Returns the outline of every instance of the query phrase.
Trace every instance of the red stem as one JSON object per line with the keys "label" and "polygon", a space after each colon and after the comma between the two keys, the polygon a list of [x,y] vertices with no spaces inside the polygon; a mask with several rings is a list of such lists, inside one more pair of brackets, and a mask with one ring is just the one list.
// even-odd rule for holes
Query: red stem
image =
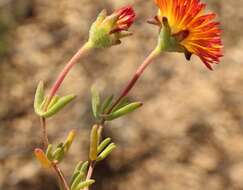
{"label": "red stem", "polygon": [[65,78],[71,69],[79,60],[87,51],[91,49],[91,48],[89,44],[90,43],[86,43],[85,45],[81,47],[78,51],[71,59],[66,65],[62,71],[59,75],[56,81],[52,87],[49,95],[45,104],[44,109],[46,110],[51,100],[56,94]]}
{"label": "red stem", "polygon": [[108,111],[107,114],[111,113],[114,108],[117,104],[119,104],[123,97],[127,96],[128,94],[135,85],[138,80],[141,76],[146,68],[151,64],[155,57],[156,58],[159,54],[159,50],[158,52],[156,48],[155,50],[150,53],[150,54],[139,67],[136,71],[132,78],[125,88],[122,92],[121,94],[112,106]]}
{"label": "red stem", "polygon": [[86,179],[91,179],[92,174],[94,169],[95,163],[93,162],[91,162],[87,173]]}
{"label": "red stem", "polygon": [[[52,165],[53,168],[56,174],[59,178],[60,182],[62,183],[61,185],[63,186],[64,190],[70,190],[70,189],[64,176],[61,170],[58,166],[57,163],[53,162]],[[44,149],[48,149],[47,148],[49,144],[49,141],[46,129],[46,119],[41,117],[40,120],[41,120],[41,124],[43,133],[43,137]]]}
{"label": "red stem", "polygon": [[66,180],[61,170],[56,163],[52,163],[53,167],[54,170],[59,178],[59,179],[61,182],[64,189],[65,190],[70,190],[70,189]]}
{"label": "red stem", "polygon": [[40,117],[41,126],[42,130],[42,135],[44,147],[46,150],[49,144],[49,142],[47,133],[46,124],[46,119],[44,117]]}
{"label": "red stem", "polygon": [[[128,94],[135,85],[138,80],[141,76],[145,70],[159,54],[160,52],[155,49],[155,50],[150,53],[150,54],[139,67],[136,71],[132,78],[124,89],[121,93],[121,94],[112,106],[108,111],[107,114],[111,113],[114,108],[117,104],[119,104],[123,97],[127,96]],[[96,163],[92,162],[90,164],[86,178],[86,180],[91,179],[93,171],[94,171],[95,164]],[[100,127],[101,126],[105,123],[105,120],[103,120],[102,119]],[[83,190],[89,190],[89,188],[87,187]]]}

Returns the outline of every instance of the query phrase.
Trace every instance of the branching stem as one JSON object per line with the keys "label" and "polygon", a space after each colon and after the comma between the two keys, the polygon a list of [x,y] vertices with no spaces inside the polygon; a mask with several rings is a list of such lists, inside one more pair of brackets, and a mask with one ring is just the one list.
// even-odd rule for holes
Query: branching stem
{"label": "branching stem", "polygon": [[[157,48],[156,50],[155,48],[144,61],[138,68],[132,78],[128,83],[117,99],[108,111],[107,114],[111,113],[113,110],[120,102],[123,98],[124,97],[128,95],[128,94],[135,85],[138,80],[141,76],[145,70],[160,53]],[[91,179],[93,171],[95,166],[94,162],[91,162],[89,167],[87,175],[86,180]],[[105,120],[104,119],[100,122],[102,123],[98,126],[102,126],[105,124]],[[89,190],[88,186],[85,190]]]}
{"label": "branching stem", "polygon": [[[62,184],[61,185],[63,186],[64,190],[70,190],[70,189],[64,176],[61,170],[57,164],[58,163],[53,162],[52,165],[53,168],[57,176]],[[45,150],[46,148],[47,150],[48,144],[49,146],[49,141],[46,128],[46,119],[42,117],[40,118],[42,131],[42,137]]]}
{"label": "branching stem", "polygon": [[[50,93],[47,97],[47,100],[44,105],[44,110],[47,110],[48,106],[52,99],[56,94],[65,78],[71,69],[80,59],[86,53],[93,48],[91,46],[88,42],[84,44],[70,60],[66,65],[59,75],[57,79],[51,89]],[[63,186],[64,190],[70,190],[70,189],[66,180],[62,172],[57,163],[53,162],[52,165],[53,168],[60,181],[62,184],[61,185]],[[42,131],[42,137],[45,150],[47,148],[49,144],[48,136],[46,126],[46,119],[43,117],[40,118],[40,119]]]}

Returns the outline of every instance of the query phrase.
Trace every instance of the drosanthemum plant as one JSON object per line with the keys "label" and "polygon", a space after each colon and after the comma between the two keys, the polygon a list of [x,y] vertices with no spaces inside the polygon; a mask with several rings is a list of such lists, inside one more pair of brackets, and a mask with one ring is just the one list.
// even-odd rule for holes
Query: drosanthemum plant
{"label": "drosanthemum plant", "polygon": [[89,34],[89,39],[78,51],[66,65],[58,77],[47,96],[45,95],[43,82],[40,82],[37,88],[35,97],[34,106],[36,114],[40,117],[43,135],[44,148],[35,148],[35,156],[45,168],[52,168],[56,173],[59,179],[61,185],[60,189],[69,190],[76,190],[87,189],[96,181],[91,178],[96,165],[110,154],[116,147],[115,143],[109,138],[102,139],[102,131],[106,123],[121,117],[141,107],[142,102],[128,102],[127,96],[147,67],[151,64],[154,59],[159,57],[164,52],[177,52],[184,53],[187,60],[189,60],[193,54],[197,55],[208,68],[212,71],[212,64],[218,64],[222,55],[221,29],[220,31],[218,22],[213,21],[216,15],[214,13],[206,14],[204,12],[206,5],[198,0],[154,0],[159,9],[158,14],[152,19],[147,22],[159,26],[158,44],[135,72],[132,78],[127,84],[115,100],[113,94],[102,101],[98,91],[92,87],[92,109],[95,122],[90,133],[90,149],[87,161],[82,162],[78,162],[69,181],[65,177],[59,166],[68,152],[76,135],[74,129],[69,133],[65,141],[54,145],[49,141],[46,129],[46,119],[55,115],[76,97],[73,95],[69,95],[60,97],[57,93],[64,79],[71,69],[80,59],[84,54],[92,49],[107,48],[120,44],[122,38],[132,35],[128,30],[134,21],[135,13],[131,6],[127,6],[117,10],[110,15],[104,10],[100,13],[96,20],[92,25]]}
{"label": "drosanthemum plant", "polygon": [[[108,15],[106,10],[101,11],[96,20],[91,26],[88,40],[76,53],[66,65],[57,78],[48,95],[45,94],[44,87],[44,83],[41,81],[38,85],[35,96],[34,107],[36,113],[40,118],[43,135],[43,141],[44,147],[43,149],[37,148],[35,150],[35,156],[45,168],[53,168],[59,179],[61,186],[60,188],[66,190],[79,190],[87,187],[94,183],[94,180],[90,179],[88,171],[88,166],[93,164],[95,162],[94,158],[100,161],[106,158],[115,147],[115,144],[110,142],[112,139],[101,141],[101,134],[91,133],[97,135],[92,135],[91,140],[90,161],[78,163],[69,184],[64,175],[59,167],[59,164],[63,159],[71,145],[76,133],[71,131],[66,141],[58,144],[55,148],[49,141],[46,126],[46,119],[54,116],[75,98],[73,94],[60,97],[57,93],[65,78],[75,64],[77,64],[82,57],[88,52],[93,49],[108,48],[121,43],[121,39],[133,35],[128,30],[133,23],[135,18],[135,12],[131,6],[126,6],[115,11],[110,15]],[[100,125],[95,125],[98,130],[98,127],[100,132]],[[93,142],[97,142],[96,146]],[[116,112],[116,117],[118,117]]]}

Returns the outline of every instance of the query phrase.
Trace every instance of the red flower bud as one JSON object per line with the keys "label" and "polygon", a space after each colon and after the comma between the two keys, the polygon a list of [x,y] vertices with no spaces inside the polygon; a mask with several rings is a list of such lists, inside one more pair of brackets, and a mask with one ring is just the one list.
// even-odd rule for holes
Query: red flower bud
{"label": "red flower bud", "polygon": [[118,20],[116,21],[116,25],[114,29],[110,32],[112,33],[119,32],[123,30],[128,30],[129,28],[133,23],[135,19],[136,14],[135,13],[132,7],[131,6],[128,6],[121,8],[115,11],[114,14],[116,14],[118,16]]}

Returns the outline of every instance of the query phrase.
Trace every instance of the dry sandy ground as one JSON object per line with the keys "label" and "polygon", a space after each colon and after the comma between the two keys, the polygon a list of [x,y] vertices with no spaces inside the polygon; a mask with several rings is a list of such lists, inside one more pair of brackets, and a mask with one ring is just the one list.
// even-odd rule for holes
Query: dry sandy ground
{"label": "dry sandy ground", "polygon": [[[131,100],[137,100],[145,102],[143,108],[132,114],[109,124],[105,131],[105,136],[112,136],[119,148],[103,163],[97,166],[95,174],[97,182],[93,189],[106,190],[134,190],[238,190],[243,189],[243,74],[242,54],[243,44],[242,32],[243,10],[243,0],[208,0],[209,5],[208,9],[215,11],[219,14],[218,18],[222,23],[224,31],[225,56],[213,72],[208,71],[196,56],[188,64],[182,54],[164,54],[147,70],[137,86],[129,96]],[[118,94],[136,68],[149,53],[156,44],[157,29],[145,23],[146,19],[156,14],[156,9],[151,0],[37,0],[29,1],[31,12],[11,33],[12,42],[10,54],[6,58],[1,60],[0,105],[0,190],[52,190],[57,189],[56,181],[51,172],[43,170],[35,160],[33,156],[33,149],[41,145],[39,120],[33,113],[32,106],[34,91],[39,80],[45,80],[47,90],[64,64],[86,40],[89,26],[101,9],[105,8],[112,10],[122,5],[133,4],[137,13],[137,20],[132,29],[136,35],[123,41],[122,45],[107,50],[97,51],[87,57],[70,73],[59,94],[76,93],[79,97],[56,117],[48,121],[48,131],[53,142],[57,142],[64,138],[69,130],[74,128],[78,129],[78,136],[71,150],[69,155],[61,166],[67,176],[71,175],[75,163],[81,160],[87,159],[89,129],[93,122],[90,106],[90,86],[94,84],[98,85],[103,96],[113,93]]]}

